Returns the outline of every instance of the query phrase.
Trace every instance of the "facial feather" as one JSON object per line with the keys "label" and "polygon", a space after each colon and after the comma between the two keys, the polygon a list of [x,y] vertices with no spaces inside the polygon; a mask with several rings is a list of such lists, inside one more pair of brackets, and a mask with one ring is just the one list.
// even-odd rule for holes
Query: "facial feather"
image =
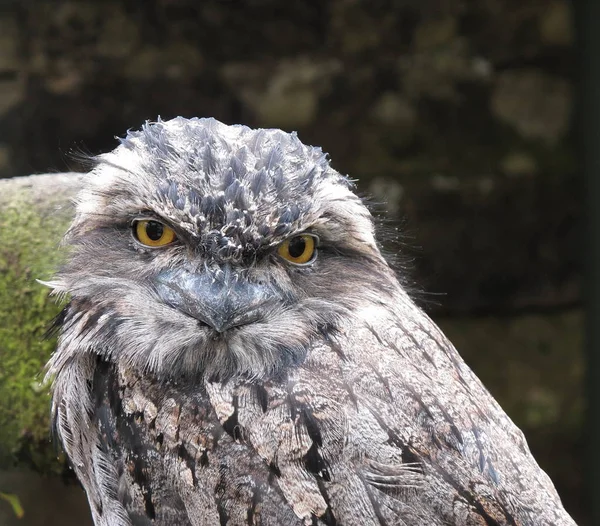
{"label": "facial feather", "polygon": [[[80,322],[69,325],[61,340],[64,353],[90,352],[168,377],[203,375],[224,378],[239,375],[256,378],[272,375],[286,367],[302,361],[311,343],[325,327],[331,330],[356,307],[357,297],[375,300],[379,294],[398,287],[376,246],[372,219],[365,205],[352,193],[350,181],[332,168],[321,149],[303,145],[295,135],[275,130],[252,130],[243,126],[227,126],[212,119],[177,119],[146,124],[141,131],[130,133],[113,152],[99,157],[77,200],[76,217],[64,240],[70,252],[69,260],[57,276],[55,292],[71,295],[70,316],[74,317],[82,305],[92,305],[98,319],[106,320],[90,329]],[[225,265],[250,283],[271,283],[281,301],[266,306],[256,322],[217,335],[186,313],[165,302],[156,289],[156,277],[170,269],[185,269],[187,273],[217,272]],[[318,257],[310,267],[295,267],[277,257],[275,249],[285,239],[306,231],[319,238]],[[155,218],[176,231],[179,242],[158,250],[141,246],[132,235],[132,223],[139,217]],[[343,278],[352,275],[346,288]]]}

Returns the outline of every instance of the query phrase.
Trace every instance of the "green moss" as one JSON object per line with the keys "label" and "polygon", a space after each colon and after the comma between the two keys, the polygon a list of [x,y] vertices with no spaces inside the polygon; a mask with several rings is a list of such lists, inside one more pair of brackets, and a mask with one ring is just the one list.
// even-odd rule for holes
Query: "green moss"
{"label": "green moss", "polygon": [[[35,279],[48,279],[59,262],[59,253],[57,245],[70,220],[64,212],[48,212],[46,206],[35,206],[30,189],[21,188],[8,203],[1,204],[0,213],[0,466],[11,463],[17,454],[25,453],[34,466],[44,470],[48,470],[57,456],[50,445],[49,430],[49,396],[47,387],[40,385],[43,375],[43,368],[55,345],[55,341],[43,338],[49,323],[59,310],[55,302],[48,298],[48,289],[37,283]],[[39,451],[52,451],[50,460]],[[39,444],[49,446],[39,448]]]}

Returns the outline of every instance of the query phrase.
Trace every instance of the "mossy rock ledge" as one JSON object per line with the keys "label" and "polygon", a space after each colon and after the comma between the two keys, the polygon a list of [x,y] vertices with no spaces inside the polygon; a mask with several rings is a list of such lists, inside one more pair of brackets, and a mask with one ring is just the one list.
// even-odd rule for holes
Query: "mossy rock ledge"
{"label": "mossy rock ledge", "polygon": [[42,384],[44,366],[55,346],[55,339],[44,337],[50,322],[60,309],[59,305],[48,297],[49,290],[35,280],[49,280],[60,261],[59,242],[73,215],[72,199],[80,184],[80,177],[75,173],[37,175],[4,180],[0,180],[0,468],[10,468],[18,461],[46,474],[62,470],[62,463],[57,460],[57,448],[51,443],[49,431],[49,399],[48,388]]}

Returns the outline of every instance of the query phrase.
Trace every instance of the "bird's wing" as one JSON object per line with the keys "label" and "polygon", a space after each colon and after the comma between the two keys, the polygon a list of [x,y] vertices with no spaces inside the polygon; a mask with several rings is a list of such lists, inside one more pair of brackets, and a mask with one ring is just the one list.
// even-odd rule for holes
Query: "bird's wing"
{"label": "bird's wing", "polygon": [[573,525],[547,475],[537,465],[520,430],[513,424],[432,321],[406,298],[395,314],[383,309],[362,315],[312,348],[305,362],[282,378],[258,384],[250,382],[206,383],[207,391],[222,426],[233,430],[236,440],[255,450],[276,476],[276,483],[297,516],[307,523],[318,520],[326,524],[434,526],[439,525]]}

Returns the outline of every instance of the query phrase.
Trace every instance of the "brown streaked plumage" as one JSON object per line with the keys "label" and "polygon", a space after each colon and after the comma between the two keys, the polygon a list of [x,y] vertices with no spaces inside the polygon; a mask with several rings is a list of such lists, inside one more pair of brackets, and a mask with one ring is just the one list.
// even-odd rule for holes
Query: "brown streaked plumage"
{"label": "brown streaked plumage", "polygon": [[50,286],[71,300],[61,316],[59,346],[47,367],[53,382],[53,414],[56,431],[87,493],[95,524],[103,526],[140,525],[397,525],[410,526],[573,525],[547,475],[535,463],[524,438],[434,323],[412,302],[379,251],[369,211],[353,192],[351,182],[331,168],[322,150],[303,145],[293,133],[225,125],[213,119],[177,119],[145,125],[140,132],[131,132],[113,152],[100,157],[79,195],[76,216],[64,239],[69,258]]}

